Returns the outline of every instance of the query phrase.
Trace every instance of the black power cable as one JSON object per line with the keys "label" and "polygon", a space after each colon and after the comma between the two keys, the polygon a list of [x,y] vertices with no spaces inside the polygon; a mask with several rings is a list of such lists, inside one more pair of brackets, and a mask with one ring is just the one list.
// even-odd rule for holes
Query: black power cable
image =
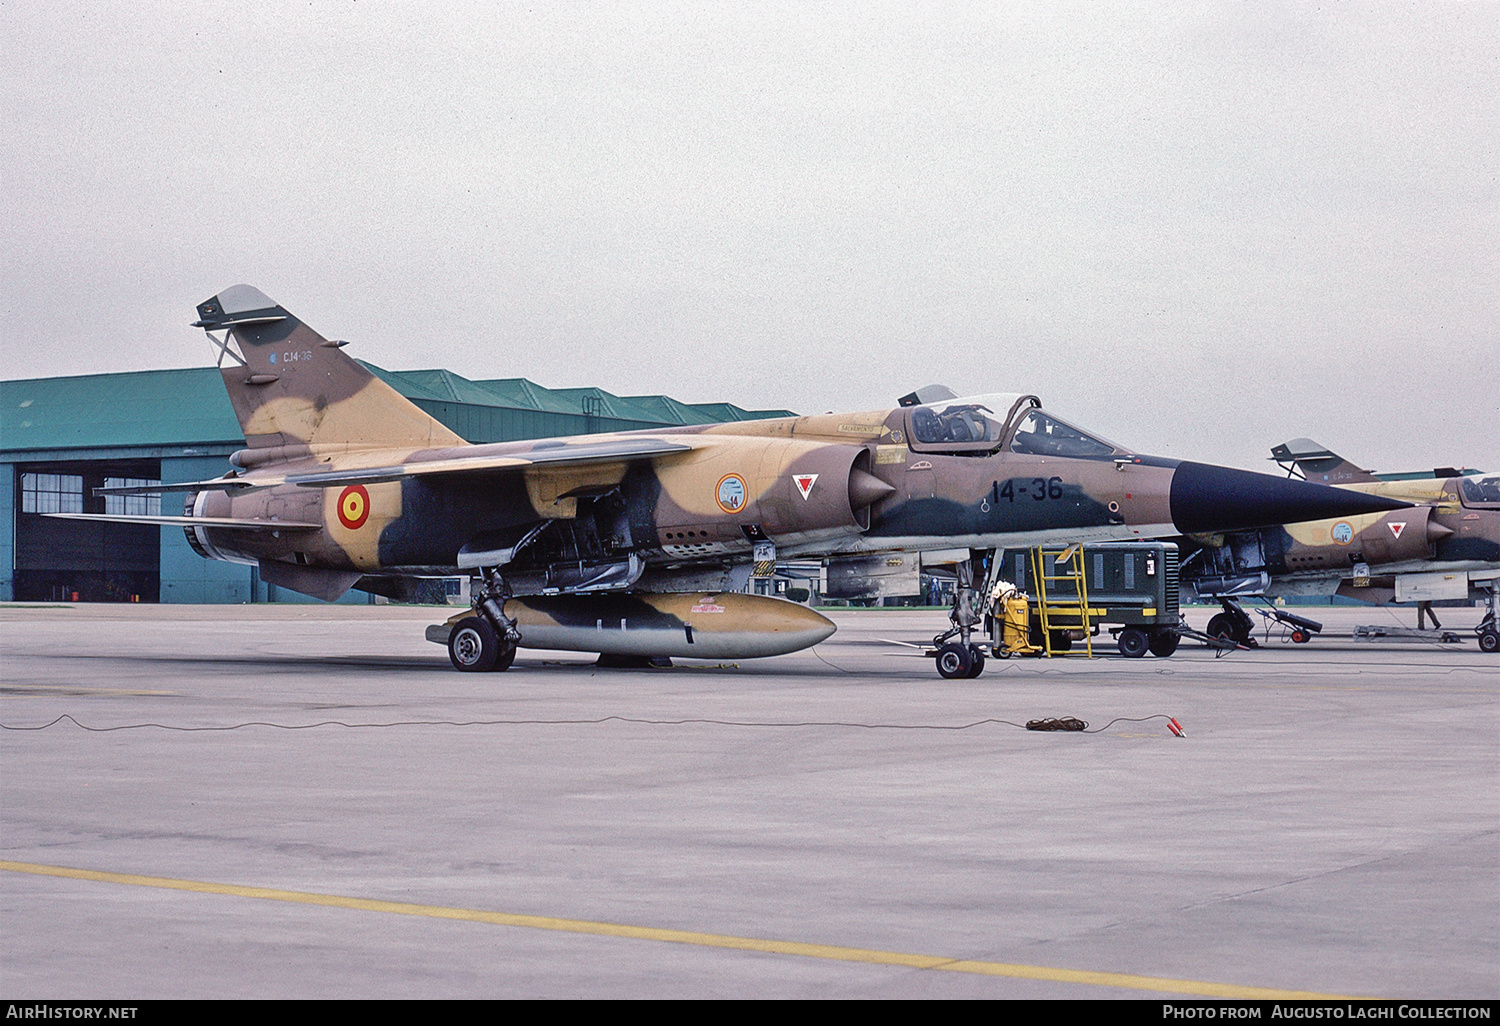
{"label": "black power cable", "polygon": [[707,725],[752,728],[838,727],[860,729],[960,731],[991,724],[1005,725],[1028,730],[1053,730],[1099,733],[1118,722],[1145,722],[1152,719],[1166,719],[1171,726],[1177,722],[1164,713],[1140,718],[1118,717],[1091,731],[1086,722],[1073,717],[1029,721],[1026,725],[993,717],[958,725],[877,723],[834,721],[735,721],[703,718],[653,719],[614,715],[587,719],[506,719],[455,721],[449,720],[414,720],[356,723],[332,720],[303,724],[285,724],[268,721],[250,721],[224,726],[186,726],[149,722],[102,727],[88,726],[65,712],[44,725],[22,726],[0,723],[0,729],[15,731],[42,731],[66,721],[87,732],[106,732],[151,728],[183,732],[226,732],[255,726],[284,730],[305,730],[323,727],[342,727],[348,729],[378,729],[419,726],[473,727],[480,726],[529,726],[599,725],[610,722],[657,726]]}

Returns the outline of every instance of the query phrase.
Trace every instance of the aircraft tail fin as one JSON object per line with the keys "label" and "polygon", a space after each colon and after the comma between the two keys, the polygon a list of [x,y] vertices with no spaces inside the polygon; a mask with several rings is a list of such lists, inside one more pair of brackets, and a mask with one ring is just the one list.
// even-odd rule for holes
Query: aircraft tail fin
{"label": "aircraft tail fin", "polygon": [[[234,285],[199,305],[196,326],[204,329],[220,351],[219,365],[229,397],[251,449],[304,446],[357,448],[410,446],[414,449],[464,445],[465,441],[343,352],[343,343],[325,339],[253,286]],[[213,333],[223,331],[222,340]]]}
{"label": "aircraft tail fin", "polygon": [[1298,438],[1272,448],[1272,458],[1290,473],[1294,467],[1309,482],[1334,485],[1378,481],[1377,477],[1370,471],[1360,468],[1308,438]]}

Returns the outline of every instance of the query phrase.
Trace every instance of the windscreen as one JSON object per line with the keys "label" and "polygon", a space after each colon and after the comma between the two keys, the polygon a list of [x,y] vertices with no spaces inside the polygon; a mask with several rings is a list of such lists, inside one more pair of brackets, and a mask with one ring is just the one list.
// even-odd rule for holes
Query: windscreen
{"label": "windscreen", "polygon": [[1018,453],[1067,457],[1088,457],[1109,456],[1117,450],[1114,445],[1089,435],[1043,412],[1034,410],[1027,414],[1017,428],[1011,444],[1011,450]]}

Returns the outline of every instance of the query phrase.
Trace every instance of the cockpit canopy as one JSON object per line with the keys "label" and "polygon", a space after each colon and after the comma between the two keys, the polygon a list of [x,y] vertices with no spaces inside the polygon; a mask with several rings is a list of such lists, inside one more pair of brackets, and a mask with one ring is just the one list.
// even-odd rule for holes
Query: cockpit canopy
{"label": "cockpit canopy", "polygon": [[1005,425],[1003,412],[998,414],[994,408],[982,401],[991,397],[975,397],[919,406],[912,409],[908,416],[910,436],[914,442],[930,445],[940,445],[948,443],[988,443],[988,449],[996,448],[1003,441]]}
{"label": "cockpit canopy", "polygon": [[1040,409],[1040,401],[1034,396],[1015,394],[991,394],[947,399],[914,406],[907,410],[907,434],[912,451],[954,454],[985,455],[1006,447],[1017,453],[1071,457],[1106,457],[1125,450],[1076,428]]}
{"label": "cockpit canopy", "polygon": [[1471,508],[1500,509],[1500,475],[1488,475],[1479,477],[1461,477],[1459,486],[1462,505]]}

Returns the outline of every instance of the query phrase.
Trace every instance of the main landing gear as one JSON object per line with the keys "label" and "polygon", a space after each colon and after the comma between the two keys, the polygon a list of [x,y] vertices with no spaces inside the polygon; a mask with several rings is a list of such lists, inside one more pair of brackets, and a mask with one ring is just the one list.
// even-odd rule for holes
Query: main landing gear
{"label": "main landing gear", "polygon": [[1252,637],[1254,623],[1235,599],[1220,598],[1222,612],[1213,616],[1209,621],[1205,633],[1216,639],[1233,642],[1241,646],[1252,647],[1257,644]]}
{"label": "main landing gear", "polygon": [[505,616],[504,603],[510,592],[497,567],[484,572],[482,590],[474,605],[474,616],[464,618],[454,625],[448,640],[448,651],[453,667],[464,672],[504,671],[513,664],[520,636],[515,621]]}

